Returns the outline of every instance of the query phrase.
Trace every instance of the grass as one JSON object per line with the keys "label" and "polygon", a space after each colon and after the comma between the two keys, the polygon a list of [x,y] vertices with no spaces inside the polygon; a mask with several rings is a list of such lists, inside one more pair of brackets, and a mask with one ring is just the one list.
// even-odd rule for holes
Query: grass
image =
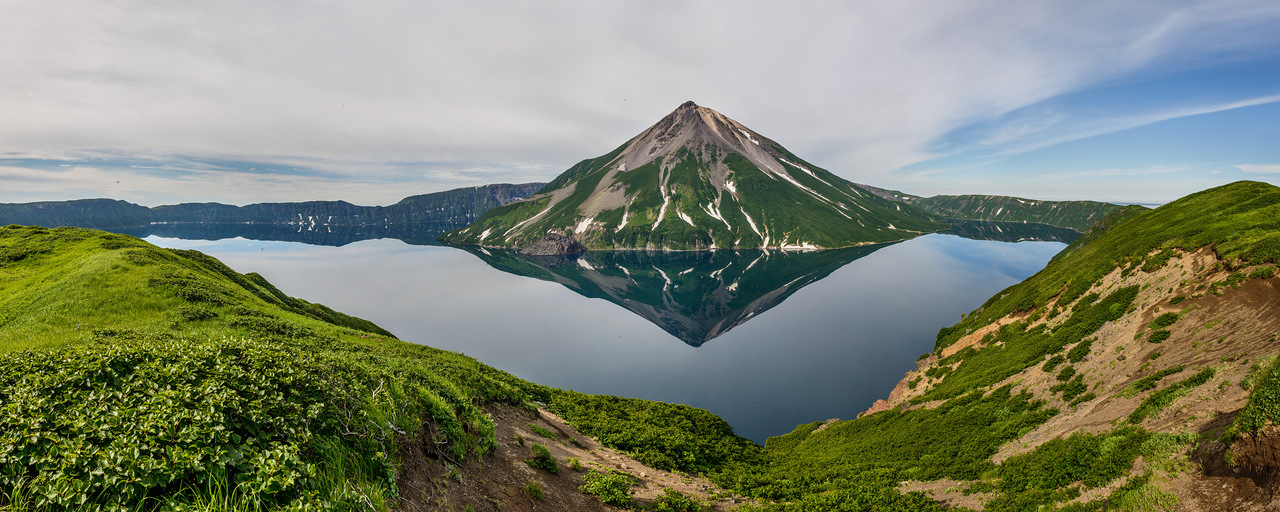
{"label": "grass", "polygon": [[1216,368],[1208,367],[1197,373],[1162,390],[1153,393],[1141,403],[1127,419],[1131,423],[1136,424],[1140,423],[1148,417],[1159,412],[1186,394],[1189,390],[1208,382],[1216,373]]}
{"label": "grass", "polygon": [[426,420],[434,423],[441,452],[454,460],[484,455],[494,448],[493,425],[480,407],[487,402],[521,403],[527,398],[526,383],[460,355],[400,342],[370,323],[283,295],[259,277],[237,274],[201,253],[160,249],[133,238],[87,230],[0,227],[0,319],[0,445],[0,488],[21,489],[0,505],[38,511],[88,505],[147,511],[169,503],[210,504],[229,509],[288,507],[320,503],[382,510],[393,495],[398,439],[414,437]]}
{"label": "grass", "polygon": [[1265,183],[1241,181],[1189,195],[1154,210],[1120,209],[1102,223],[1110,229],[1100,229],[1084,235],[1052,260],[1047,267],[1031,278],[999,293],[959,324],[940,333],[935,348],[939,350],[955,342],[965,333],[1017,311],[1030,311],[1042,307],[1056,296],[1059,305],[1072,302],[1113,269],[1147,264],[1147,255],[1173,249],[1188,251],[1210,246],[1219,257],[1258,264],[1280,261],[1280,227],[1275,219],[1280,218],[1280,188]]}
{"label": "grass", "polygon": [[558,436],[553,432],[549,430],[538,425],[532,423],[528,423],[527,426],[536,433],[544,438],[553,439],[553,440],[558,439]]}
{"label": "grass", "polygon": [[554,474],[559,473],[559,466],[556,460],[551,455],[546,446],[539,444],[533,444],[531,448],[532,457],[525,461],[532,467],[538,469],[542,469]]}
{"label": "grass", "polygon": [[621,508],[635,508],[635,503],[632,488],[640,483],[634,476],[621,472],[611,470],[607,473],[594,470],[590,470],[584,477],[584,483],[580,488],[580,492],[597,496],[605,504],[617,506]]}
{"label": "grass", "polygon": [[542,501],[546,498],[543,489],[539,483],[535,481],[531,481],[524,487],[524,491],[535,501]]}

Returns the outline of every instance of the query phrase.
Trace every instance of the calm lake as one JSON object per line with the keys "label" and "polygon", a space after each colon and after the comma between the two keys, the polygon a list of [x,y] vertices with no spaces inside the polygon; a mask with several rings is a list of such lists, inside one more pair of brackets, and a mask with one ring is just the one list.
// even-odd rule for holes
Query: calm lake
{"label": "calm lake", "polygon": [[203,240],[171,230],[145,239],[162,247],[201,250],[243,273],[259,272],[286,293],[370,320],[407,341],[460,352],[530,381],[561,388],[687,404],[708,409],[730,422],[738,434],[763,443],[766,437],[788,433],[799,424],[832,418],[850,419],[887,394],[920,355],[931,350],[938,328],[953,324],[997,292],[1033,274],[1066,245],[1060,242],[978,240],[936,233],[897,244],[847,250],[795,253],[750,251],[703,253],[590,253],[579,259],[531,259],[500,251],[409,244],[396,239],[361,240],[336,246],[239,238]]}

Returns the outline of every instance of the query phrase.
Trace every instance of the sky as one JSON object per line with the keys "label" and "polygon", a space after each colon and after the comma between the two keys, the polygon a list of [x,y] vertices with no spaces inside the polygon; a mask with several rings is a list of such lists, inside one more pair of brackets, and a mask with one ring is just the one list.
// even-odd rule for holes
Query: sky
{"label": "sky", "polygon": [[405,196],[490,183],[548,181],[578,161],[608,153],[689,99],[733,118],[811,162],[850,180],[921,195],[979,193],[1056,200],[1081,199],[1156,204],[1244,178],[1280,184],[1280,18],[1280,3],[1272,0],[789,1],[628,1],[221,0],[213,3],[145,0],[0,0],[0,203],[111,197],[149,206],[200,201],[232,203],[343,199],[364,206],[392,204]]}

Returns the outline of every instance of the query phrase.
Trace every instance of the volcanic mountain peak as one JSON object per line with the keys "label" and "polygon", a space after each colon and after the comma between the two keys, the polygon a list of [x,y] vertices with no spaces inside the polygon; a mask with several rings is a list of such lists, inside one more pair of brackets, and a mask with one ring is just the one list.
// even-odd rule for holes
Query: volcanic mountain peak
{"label": "volcanic mountain peak", "polygon": [[606,156],[585,160],[564,172],[529,200],[492,211],[471,226],[442,237],[449,242],[519,248],[552,232],[572,235],[592,249],[830,248],[900,240],[945,227],[920,210],[873,196],[845,180],[800,159],[775,142],[712,109],[687,102]]}

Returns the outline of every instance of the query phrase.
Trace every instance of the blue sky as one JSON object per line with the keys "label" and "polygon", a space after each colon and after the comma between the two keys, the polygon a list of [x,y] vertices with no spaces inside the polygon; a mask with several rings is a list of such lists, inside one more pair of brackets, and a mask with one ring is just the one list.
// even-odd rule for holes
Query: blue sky
{"label": "blue sky", "polygon": [[192,201],[249,202],[343,199],[360,204],[391,204],[405,196],[485,183],[547,181],[579,160],[608,152],[687,100],[714,108],[847,179],[919,194],[990,193],[1036,198],[1158,203],[1241,178],[1280,183],[1280,5],[1273,1],[968,1],[762,2],[501,2],[229,0],[202,4],[182,3],[16,0],[0,6],[0,203],[110,196],[149,205]]}

